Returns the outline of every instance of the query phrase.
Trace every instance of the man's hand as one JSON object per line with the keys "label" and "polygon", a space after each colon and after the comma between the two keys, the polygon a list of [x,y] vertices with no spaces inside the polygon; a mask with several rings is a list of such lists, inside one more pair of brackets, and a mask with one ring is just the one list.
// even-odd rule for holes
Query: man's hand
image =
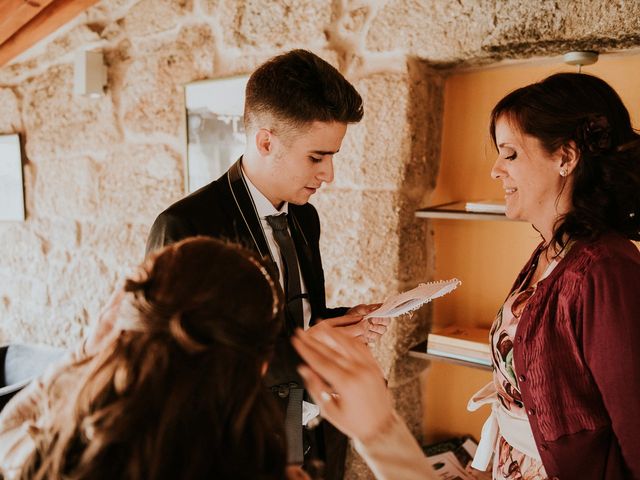
{"label": "man's hand", "polygon": [[[386,332],[390,322],[390,318],[383,318],[373,317],[362,321],[370,323],[369,324],[366,329],[363,341],[368,344],[377,342]],[[364,316],[379,308],[382,304],[378,303],[376,304],[361,304],[353,307],[347,311],[347,314],[353,313],[357,313]]]}
{"label": "man's hand", "polygon": [[364,319],[363,317],[378,308],[382,304],[360,304],[349,309],[344,316],[325,319],[312,327],[308,331],[313,335],[317,326],[321,324],[336,328],[343,334],[356,339],[365,344],[371,344],[376,342],[387,330],[390,319],[386,318],[374,318]]}
{"label": "man's hand", "polygon": [[377,304],[360,304],[355,306],[351,308],[347,311],[347,315],[351,314],[364,316],[372,312],[381,306],[381,302]]}

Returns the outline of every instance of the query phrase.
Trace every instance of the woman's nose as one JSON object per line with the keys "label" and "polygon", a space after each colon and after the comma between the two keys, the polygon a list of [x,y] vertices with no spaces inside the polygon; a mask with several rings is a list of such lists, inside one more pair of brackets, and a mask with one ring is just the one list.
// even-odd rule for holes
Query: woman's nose
{"label": "woman's nose", "polygon": [[498,157],[494,163],[490,173],[491,177],[495,180],[496,179],[502,178],[504,175],[504,169],[502,166],[502,161],[501,157]]}

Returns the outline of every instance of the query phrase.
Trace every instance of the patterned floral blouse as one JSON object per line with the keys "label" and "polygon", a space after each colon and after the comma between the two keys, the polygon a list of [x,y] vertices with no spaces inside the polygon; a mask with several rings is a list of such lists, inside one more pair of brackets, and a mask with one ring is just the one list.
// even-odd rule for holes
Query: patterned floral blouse
{"label": "patterned floral blouse", "polygon": [[[522,284],[510,296],[499,311],[492,327],[490,335],[492,349],[492,360],[494,371],[493,379],[500,403],[511,415],[529,420],[520,394],[515,366],[513,362],[513,342],[520,317],[529,299],[535,291],[537,283],[526,287],[535,269],[535,262]],[[543,464],[539,459],[529,456],[510,445],[500,434],[499,436],[493,463],[493,478],[499,480],[546,480],[547,476]],[[542,279],[549,275],[559,260],[553,260],[541,278]]]}

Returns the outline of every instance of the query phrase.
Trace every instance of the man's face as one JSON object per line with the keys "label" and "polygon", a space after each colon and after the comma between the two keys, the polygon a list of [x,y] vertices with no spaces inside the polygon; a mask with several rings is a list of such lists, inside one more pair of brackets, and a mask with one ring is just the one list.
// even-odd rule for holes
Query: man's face
{"label": "man's face", "polygon": [[325,183],[331,182],[334,176],[333,167],[333,155],[338,152],[347,129],[347,124],[336,122],[325,123],[316,121],[307,126],[302,130],[283,136],[272,134],[273,150],[271,155],[264,159],[268,186],[265,195],[277,208],[284,202],[302,205],[308,202],[310,197]]}

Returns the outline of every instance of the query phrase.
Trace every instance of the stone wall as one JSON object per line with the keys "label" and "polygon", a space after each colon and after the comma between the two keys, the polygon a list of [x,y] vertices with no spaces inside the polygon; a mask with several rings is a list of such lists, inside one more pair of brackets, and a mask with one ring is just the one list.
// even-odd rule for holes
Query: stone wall
{"label": "stone wall", "polygon": [[[556,55],[573,47],[596,49],[627,48],[640,44],[640,3],[619,1],[415,0],[378,1],[370,0],[104,0],[0,71],[0,133],[21,133],[24,150],[25,193],[28,218],[25,223],[0,224],[0,342],[34,341],[67,346],[79,339],[120,278],[142,258],[147,230],[158,212],[183,195],[186,150],[183,85],[192,81],[249,72],[268,57],[291,48],[306,47],[335,64],[352,80],[365,99],[366,114],[362,124],[351,127],[336,163],[336,181],[314,197],[323,221],[322,245],[330,306],[375,301],[430,277],[433,254],[428,223],[414,220],[413,210],[427,202],[438,171],[444,81],[448,68],[493,62],[501,59]],[[377,350],[403,413],[417,434],[420,424],[418,366],[403,355],[409,346],[426,336],[429,308],[415,318],[398,320]],[[100,99],[77,98],[72,95],[72,56],[80,47],[103,50],[108,66],[108,93]],[[361,463],[352,456],[349,478],[371,478]]]}

